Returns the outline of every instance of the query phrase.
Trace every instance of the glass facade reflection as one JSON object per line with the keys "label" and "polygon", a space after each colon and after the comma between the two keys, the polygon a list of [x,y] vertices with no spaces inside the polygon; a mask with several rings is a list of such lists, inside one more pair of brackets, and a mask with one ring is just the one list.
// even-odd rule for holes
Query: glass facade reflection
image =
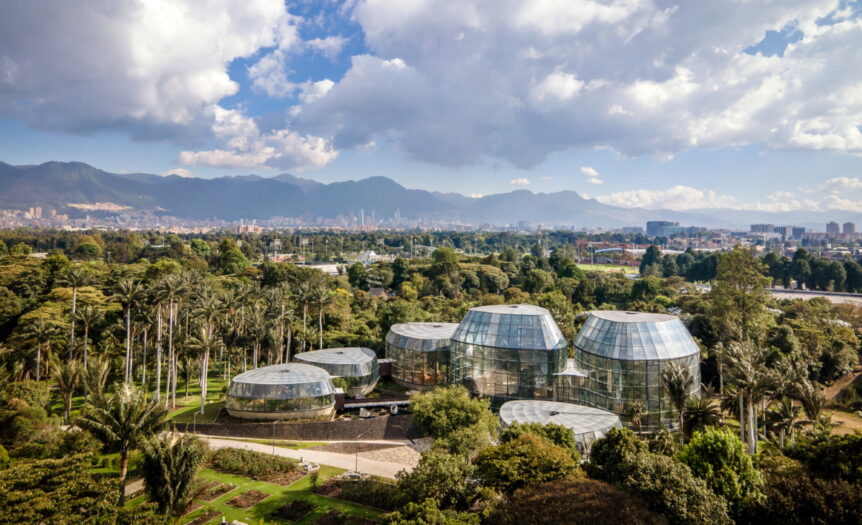
{"label": "glass facade reflection", "polygon": [[324,369],[334,378],[338,379],[337,384],[345,389],[348,395],[364,395],[373,390],[379,379],[379,366],[377,357],[374,351],[368,348],[360,347],[348,347],[344,348],[332,348],[299,353],[294,356],[294,361],[311,365]]}
{"label": "glass facade reflection", "polygon": [[566,341],[549,312],[543,308],[529,305],[496,305],[473,308],[469,311],[453,335],[450,348],[451,356],[451,379],[453,383],[462,384],[474,393],[491,397],[495,404],[514,399],[553,399],[554,375],[564,369],[566,360]]}
{"label": "glass facade reflection", "polygon": [[286,419],[323,416],[331,414],[334,408],[334,389],[327,371],[317,367],[303,364],[291,363],[257,368],[238,375],[233,379],[227,393],[226,408],[229,414],[236,417],[258,419]]}
{"label": "glass facade reflection", "polygon": [[458,325],[454,323],[405,323],[392,325],[386,337],[386,357],[392,360],[392,378],[401,385],[420,390],[428,389],[435,386],[449,384],[450,339]]}
{"label": "glass facade reflection", "polygon": [[557,393],[557,400],[584,404],[613,412],[624,419],[633,402],[641,402],[646,409],[640,421],[643,430],[678,427],[676,411],[662,385],[661,373],[672,363],[687,368],[694,379],[690,394],[698,394],[700,387],[700,350],[678,317],[659,314],[593,311],[575,339],[575,366],[587,376],[583,378],[562,378]]}

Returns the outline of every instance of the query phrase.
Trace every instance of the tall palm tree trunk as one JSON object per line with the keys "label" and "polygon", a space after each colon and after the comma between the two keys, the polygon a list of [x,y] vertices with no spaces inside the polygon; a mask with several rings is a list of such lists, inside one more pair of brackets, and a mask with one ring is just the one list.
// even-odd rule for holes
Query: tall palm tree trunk
{"label": "tall palm tree trunk", "polygon": [[69,342],[68,353],[68,360],[71,361],[72,359],[72,355],[75,344],[75,322],[76,314],[77,292],[77,286],[73,286],[72,302],[71,313],[71,326]]}
{"label": "tall palm tree trunk", "polygon": [[148,329],[145,324],[143,331],[143,339],[142,362],[142,373],[141,382],[145,393],[147,389],[147,353],[148,333]]}
{"label": "tall palm tree trunk", "polygon": [[131,365],[132,361],[131,350],[131,305],[128,305],[125,309],[126,332],[125,345],[125,370],[124,379],[126,383],[132,383],[131,372]]}
{"label": "tall palm tree trunk", "polygon": [[324,310],[322,304],[319,313],[319,349],[323,350],[323,334],[324,314]]}
{"label": "tall palm tree trunk", "polygon": [[161,306],[157,306],[157,331],[156,338],[157,336],[156,349],[156,374],[155,396],[156,401],[160,400],[161,376],[162,368],[162,346],[161,342],[162,330],[162,315]]}

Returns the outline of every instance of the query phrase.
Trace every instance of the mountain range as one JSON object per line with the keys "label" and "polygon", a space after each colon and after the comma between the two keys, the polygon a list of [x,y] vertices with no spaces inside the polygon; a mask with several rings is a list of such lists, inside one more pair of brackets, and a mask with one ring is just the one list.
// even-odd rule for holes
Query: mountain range
{"label": "mountain range", "polygon": [[126,174],[110,173],[79,162],[47,162],[42,164],[16,166],[0,162],[0,209],[23,209],[33,206],[80,214],[82,207],[146,211],[188,219],[217,219],[229,220],[308,216],[331,218],[341,215],[358,214],[363,210],[368,218],[373,210],[377,218],[391,218],[398,211],[404,219],[458,221],[471,224],[507,225],[524,221],[552,226],[603,227],[643,226],[647,220],[673,220],[682,224],[712,227],[745,228],[752,223],[793,224],[823,230],[826,221],[860,221],[862,215],[852,212],[771,212],[717,209],[679,211],[615,207],[582,197],[574,191],[539,193],[521,190],[472,198],[455,193],[442,193],[406,188],[384,176],[325,184],[286,173],[272,177],[253,175],[229,176],[207,179],[137,173]]}

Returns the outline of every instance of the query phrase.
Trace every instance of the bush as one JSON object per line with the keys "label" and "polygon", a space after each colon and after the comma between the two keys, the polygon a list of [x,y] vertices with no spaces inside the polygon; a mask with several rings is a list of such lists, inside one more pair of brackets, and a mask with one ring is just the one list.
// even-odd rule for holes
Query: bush
{"label": "bush", "polygon": [[736,434],[727,430],[711,428],[700,432],[695,432],[689,443],[677,454],[677,459],[689,466],[694,475],[704,480],[709,488],[727,500],[737,516],[746,506],[764,497],[761,491],[763,483],[759,473],[755,468],[751,458],[746,452],[744,444]]}
{"label": "bush", "polygon": [[530,486],[516,491],[506,504],[497,509],[490,522],[502,525],[560,525],[574,523],[612,523],[638,525],[660,525],[668,522],[665,517],[647,510],[647,503],[638,497],[612,485],[594,480],[581,479],[577,480],[561,480]]}
{"label": "bush", "polygon": [[402,509],[397,512],[387,515],[385,524],[390,525],[480,525],[479,515],[449,510],[441,510],[438,501],[429,498],[420,503],[410,502]]}
{"label": "bush", "polygon": [[558,424],[522,423],[513,423],[502,432],[500,438],[501,443],[506,443],[513,440],[526,433],[530,433],[538,435],[546,439],[555,445],[568,451],[576,462],[580,462],[580,455],[577,448],[574,432],[569,428]]}
{"label": "bush", "polygon": [[4,447],[0,444],[0,469],[5,469],[9,467],[11,463],[11,460],[8,453]]}
{"label": "bush", "polygon": [[495,432],[498,427],[498,420],[490,411],[490,401],[486,399],[472,398],[467,390],[461,386],[449,386],[414,395],[411,399],[410,406],[414,420],[419,427],[427,434],[436,438],[445,438],[458,429],[475,426],[485,430],[488,434]]}
{"label": "bush", "polygon": [[862,434],[857,433],[843,436],[831,435],[823,438],[805,439],[798,440],[795,444],[787,449],[787,455],[802,462],[813,475],[825,479],[841,479],[856,484],[862,484]]}
{"label": "bush", "polygon": [[371,478],[366,478],[358,480],[337,480],[340,490],[338,498],[341,499],[386,510],[392,510],[395,497],[395,485]]}
{"label": "bush", "polygon": [[761,469],[765,482],[764,491],[767,497],[748,508],[745,517],[738,522],[754,525],[830,525],[846,523],[859,523],[859,509],[862,509],[862,486],[839,479],[827,480],[811,476],[800,462],[783,456],[765,457],[761,460]]}
{"label": "bush", "polygon": [[473,476],[475,469],[465,458],[432,449],[423,453],[419,464],[410,472],[402,471],[397,476],[398,498],[402,504],[424,501],[432,498],[445,508],[467,509],[476,497],[476,487],[469,481]]}
{"label": "bush", "polygon": [[478,475],[485,485],[506,493],[510,493],[524,486],[568,477],[579,472],[578,465],[569,451],[555,445],[543,437],[532,433],[525,433],[507,442],[481,451],[474,461]]}
{"label": "bush", "polygon": [[277,474],[290,472],[296,469],[298,461],[293,459],[275,456],[247,450],[231,448],[223,448],[212,453],[209,459],[209,466],[213,469],[224,473],[233,474],[258,479]]}

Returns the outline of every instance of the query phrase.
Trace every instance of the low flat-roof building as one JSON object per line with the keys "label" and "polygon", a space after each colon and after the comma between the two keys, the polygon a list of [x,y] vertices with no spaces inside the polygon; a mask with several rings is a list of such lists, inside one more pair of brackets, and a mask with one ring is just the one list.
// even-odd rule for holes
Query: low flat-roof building
{"label": "low flat-roof building", "polygon": [[377,356],[373,350],[363,347],[346,347],[342,348],[333,348],[303,352],[294,355],[293,361],[319,367],[327,371],[332,377],[336,386],[344,388],[346,393],[351,396],[364,395],[372,391],[376,385],[379,378],[379,366]]}
{"label": "low flat-roof building", "polygon": [[392,380],[404,386],[417,390],[427,390],[435,386],[448,384],[449,379],[450,347],[450,338],[458,326],[458,323],[443,323],[418,322],[392,325],[386,337],[386,357],[392,360]]}
{"label": "low flat-roof building", "polygon": [[335,402],[334,395],[335,391],[328,372],[319,367],[296,363],[288,363],[257,368],[240,374],[233,378],[227,393],[226,408],[229,415],[240,418],[269,420],[317,418],[330,416],[334,410]]}

